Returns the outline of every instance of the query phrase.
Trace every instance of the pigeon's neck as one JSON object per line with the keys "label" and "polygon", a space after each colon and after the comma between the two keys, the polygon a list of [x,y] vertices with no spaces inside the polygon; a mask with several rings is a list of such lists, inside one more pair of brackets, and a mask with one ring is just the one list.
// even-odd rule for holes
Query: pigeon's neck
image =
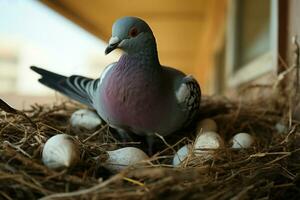
{"label": "pigeon's neck", "polygon": [[132,60],[136,60],[145,67],[160,67],[160,64],[157,51],[156,43],[154,38],[152,38],[147,40],[141,45],[140,43],[138,48],[135,48],[133,47],[134,50],[125,52],[123,56],[122,55],[123,59]]}
{"label": "pigeon's neck", "polygon": [[136,60],[140,62],[145,67],[149,66],[150,67],[160,67],[160,63],[158,57],[157,51],[156,49],[144,48],[144,49],[138,52],[129,54],[123,54],[124,58],[131,60]]}
{"label": "pigeon's neck", "polygon": [[158,72],[162,69],[157,57],[156,55],[155,57],[153,53],[149,54],[149,52],[141,51],[143,52],[132,54],[126,54],[128,53],[123,54],[119,60],[117,65],[118,67],[117,68],[122,71],[128,71],[136,70],[142,72],[140,71],[151,72]]}

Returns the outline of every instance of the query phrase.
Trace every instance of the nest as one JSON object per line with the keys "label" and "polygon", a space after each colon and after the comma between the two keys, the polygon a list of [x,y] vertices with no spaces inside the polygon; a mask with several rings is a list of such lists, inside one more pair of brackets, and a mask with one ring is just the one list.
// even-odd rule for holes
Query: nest
{"label": "nest", "polygon": [[[3,101],[0,106],[4,111],[0,112],[0,195],[1,199],[116,199],[260,199],[281,199],[285,198],[294,199],[299,199],[300,145],[298,124],[292,117],[293,108],[297,94],[286,87],[282,89],[280,84],[276,83],[276,89],[272,86],[268,87],[273,95],[266,99],[259,99],[249,102],[240,99],[237,101],[229,100],[224,97],[204,97],[202,101],[200,120],[208,117],[213,118],[218,124],[219,132],[228,143],[226,147],[215,151],[212,157],[204,162],[193,155],[189,155],[187,159],[178,167],[174,167],[170,164],[175,152],[186,143],[192,143],[196,136],[194,127],[166,138],[160,138],[156,146],[161,147],[144,166],[132,166],[117,174],[113,174],[104,168],[102,164],[106,156],[105,151],[125,146],[133,146],[144,147],[143,142],[121,143],[108,125],[103,125],[93,132],[84,131],[80,134],[75,134],[69,124],[70,115],[81,106],[70,102],[66,102],[55,105],[32,105],[30,110],[18,111],[8,106]],[[41,151],[46,140],[57,133],[66,133],[74,136],[80,145],[81,153],[81,161],[79,165],[71,169],[56,171],[47,168],[41,161]],[[252,148],[237,150],[229,149],[229,140],[237,132],[248,132],[256,138],[256,143]]]}

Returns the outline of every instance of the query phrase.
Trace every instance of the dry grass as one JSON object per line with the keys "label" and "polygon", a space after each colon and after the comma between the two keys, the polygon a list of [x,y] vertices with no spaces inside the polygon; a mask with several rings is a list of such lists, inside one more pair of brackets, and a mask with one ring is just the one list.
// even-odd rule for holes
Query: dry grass
{"label": "dry grass", "polygon": [[[228,142],[234,133],[244,131],[250,133],[256,137],[256,143],[253,148],[236,151],[227,147],[216,151],[213,158],[204,162],[191,154],[179,167],[173,168],[170,164],[175,151],[185,144],[190,143],[196,138],[194,129],[158,141],[158,153],[152,156],[147,165],[143,167],[134,166],[118,174],[112,174],[101,166],[106,157],[105,151],[124,146],[137,146],[144,149],[144,143],[137,142],[122,144],[105,124],[94,132],[84,131],[77,135],[68,124],[69,116],[80,106],[70,102],[49,106],[33,105],[31,109],[20,112],[5,106],[0,106],[8,112],[0,111],[0,199],[132,199],[270,199],[299,199],[300,195],[299,183],[300,161],[300,145],[298,123],[292,120],[292,113],[297,93],[293,92],[286,85],[283,90],[280,84],[276,84],[276,88],[271,89],[273,94],[267,99],[249,102],[228,100],[223,97],[207,97],[203,98],[201,109],[201,118],[211,117],[217,121],[221,134]],[[43,145],[48,138],[59,133],[67,133],[75,136],[79,143],[82,150],[81,163],[73,169],[58,171],[50,170],[41,163],[41,152]],[[279,122],[288,128],[280,133],[274,126]],[[284,95],[287,90],[289,95]]]}

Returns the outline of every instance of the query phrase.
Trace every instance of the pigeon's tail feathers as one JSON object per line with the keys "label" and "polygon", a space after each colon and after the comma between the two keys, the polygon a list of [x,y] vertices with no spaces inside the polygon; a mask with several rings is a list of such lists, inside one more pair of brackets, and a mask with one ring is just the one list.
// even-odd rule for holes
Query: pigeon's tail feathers
{"label": "pigeon's tail feathers", "polygon": [[33,66],[31,66],[31,69],[36,72],[42,76],[39,80],[39,82],[46,86],[55,90],[67,96],[88,106],[91,107],[93,106],[93,96],[96,90],[98,85],[99,79],[92,79],[81,76],[74,75],[69,77],[68,77],[61,75]]}

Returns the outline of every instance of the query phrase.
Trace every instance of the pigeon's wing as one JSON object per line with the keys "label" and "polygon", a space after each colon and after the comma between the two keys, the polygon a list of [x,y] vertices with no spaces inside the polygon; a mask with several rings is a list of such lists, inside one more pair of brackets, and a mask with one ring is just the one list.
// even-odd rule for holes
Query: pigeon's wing
{"label": "pigeon's wing", "polygon": [[36,72],[42,76],[39,80],[39,82],[46,86],[51,88],[69,97],[86,105],[90,107],[93,107],[93,99],[94,93],[96,90],[98,86],[100,79],[94,79],[88,78],[81,76],[75,75],[68,77],[51,72],[38,67],[32,66],[31,69]]}
{"label": "pigeon's wing", "polygon": [[187,117],[186,124],[188,124],[192,122],[192,121],[199,112],[201,96],[201,92],[200,87],[197,81],[190,75],[188,75],[183,78],[181,83],[179,87],[176,92],[176,98],[182,109],[188,114],[188,119]]}

